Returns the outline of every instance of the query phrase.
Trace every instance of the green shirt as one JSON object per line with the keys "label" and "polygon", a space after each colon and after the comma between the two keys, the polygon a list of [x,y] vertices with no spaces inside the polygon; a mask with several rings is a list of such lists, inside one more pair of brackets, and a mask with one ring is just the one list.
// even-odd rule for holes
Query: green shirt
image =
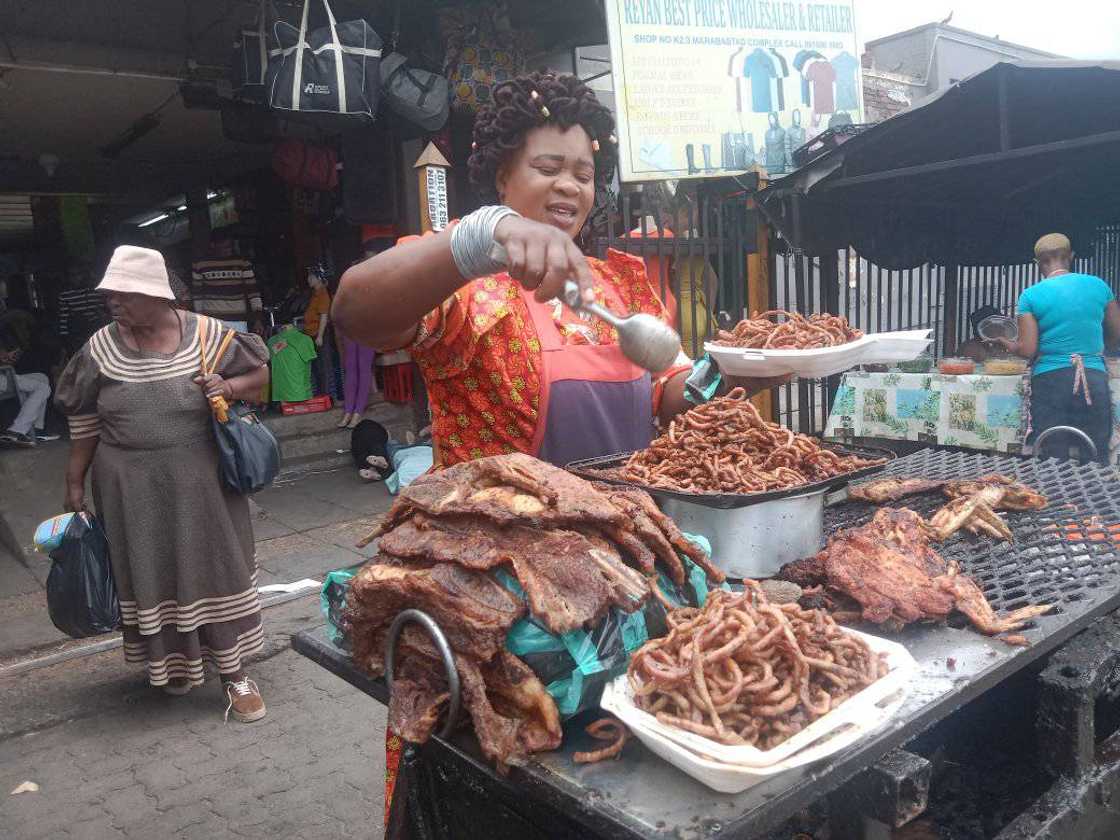
{"label": "green shirt", "polygon": [[269,339],[268,345],[271,355],[271,401],[300,402],[310,399],[312,395],[310,367],[310,362],[317,357],[317,351],[313,340],[298,330],[290,328]]}

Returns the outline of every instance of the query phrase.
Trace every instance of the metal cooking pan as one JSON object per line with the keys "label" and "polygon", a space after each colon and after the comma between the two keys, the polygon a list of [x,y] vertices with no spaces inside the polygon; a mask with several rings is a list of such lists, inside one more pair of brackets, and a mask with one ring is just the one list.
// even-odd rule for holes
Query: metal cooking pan
{"label": "metal cooking pan", "polygon": [[[860,478],[874,474],[886,467],[887,463],[839,475],[829,479],[783,489],[744,494],[712,493],[689,493],[650,486],[622,479],[617,471],[633,453],[628,452],[575,461],[568,464],[566,469],[584,479],[625,486],[638,487],[660,501],[670,500],[726,510],[750,506],[773,500],[832,490]],[[865,458],[884,458],[888,462],[896,457],[895,453],[885,448],[820,442],[823,448],[841,455],[853,455]]]}

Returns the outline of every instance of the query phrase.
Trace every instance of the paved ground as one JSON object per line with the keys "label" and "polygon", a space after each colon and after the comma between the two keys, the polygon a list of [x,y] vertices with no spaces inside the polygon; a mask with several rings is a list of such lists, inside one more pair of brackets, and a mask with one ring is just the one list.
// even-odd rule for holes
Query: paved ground
{"label": "paved ground", "polygon": [[[354,470],[343,468],[321,473],[311,472],[281,479],[277,484],[253,497],[255,508],[254,523],[261,585],[321,576],[323,572],[358,562],[371,551],[354,549],[354,543],[372,527],[373,517],[385,510],[390,500],[382,484],[361,482]],[[51,562],[46,558],[29,550],[35,525],[60,512],[67,444],[59,441],[30,451],[0,450],[0,506],[17,539],[28,548],[23,565],[0,551],[0,646],[0,663],[33,649],[63,644],[66,640],[48,620],[44,587]]]}
{"label": "paved ground", "polygon": [[[24,566],[15,561],[0,564],[0,761],[0,835],[4,840],[134,838],[270,838],[381,837],[385,715],[383,707],[290,650],[290,634],[321,623],[317,593],[265,611],[266,651],[248,668],[264,695],[270,714],[258,724],[223,723],[224,702],[216,679],[180,699],[149,688],[141,671],[125,664],[119,649],[4,678],[4,665],[80,643],[65,642],[47,619],[43,586],[50,561],[32,553]],[[286,480],[255,497],[257,547],[261,584],[320,577],[328,570],[356,563],[369,554],[352,548],[389,504],[383,486],[362,483],[350,469]],[[0,453],[8,480],[0,481],[0,504],[19,540],[28,542],[35,523],[57,512],[66,446],[55,445],[30,453]],[[10,795],[25,780],[39,784],[39,792]]]}
{"label": "paved ground", "polygon": [[[177,699],[150,688],[134,667],[124,665],[119,650],[0,681],[0,835],[11,840],[72,840],[272,838],[279,840],[382,836],[385,710],[382,706],[289,649],[289,634],[319,622],[317,603],[310,597],[266,611],[267,651],[249,669],[266,699],[269,715],[261,722],[248,725],[222,721],[223,702],[216,681]],[[8,793],[25,780],[40,785],[38,793]]]}

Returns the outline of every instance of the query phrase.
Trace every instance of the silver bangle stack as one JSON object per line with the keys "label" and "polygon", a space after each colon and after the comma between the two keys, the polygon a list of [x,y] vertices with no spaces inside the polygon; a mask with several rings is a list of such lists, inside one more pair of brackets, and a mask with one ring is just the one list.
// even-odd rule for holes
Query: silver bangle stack
{"label": "silver bangle stack", "polygon": [[521,216],[517,212],[507,206],[497,205],[483,207],[463,217],[453,230],[451,237],[451,250],[456,267],[464,279],[469,280],[497,273],[505,267],[503,263],[495,260],[491,254],[491,249],[495,242],[494,235],[498,223],[507,216]]}

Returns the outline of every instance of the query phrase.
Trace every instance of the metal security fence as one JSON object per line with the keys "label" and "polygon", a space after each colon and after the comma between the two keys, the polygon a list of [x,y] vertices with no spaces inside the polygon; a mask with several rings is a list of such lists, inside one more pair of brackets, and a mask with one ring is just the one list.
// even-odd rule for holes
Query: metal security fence
{"label": "metal security fence", "polygon": [[[1020,293],[1039,279],[1037,266],[1032,262],[1000,266],[923,266],[902,270],[886,270],[863,259],[850,249],[839,251],[835,256],[813,257],[773,249],[770,270],[770,298],[776,308],[808,314],[827,311],[845,315],[851,324],[867,333],[928,328],[932,331],[931,353],[937,358],[952,354],[960,344],[974,337],[968,315],[986,304],[1014,316]],[[780,423],[810,434],[823,431],[839,377],[804,381],[779,389],[778,412]],[[1100,276],[1120,296],[1120,225],[1102,226],[1088,251],[1075,254],[1075,270]]]}
{"label": "metal security fence", "polygon": [[609,248],[635,255],[643,259],[650,279],[675,318],[685,351],[694,357],[702,354],[704,341],[715,333],[721,323],[734,324],[745,314],[747,306],[747,253],[755,249],[757,230],[742,193],[734,194],[700,185],[693,187],[682,184],[674,194],[660,184],[645,184],[641,190],[624,190],[621,195],[610,196],[592,217],[593,234],[585,244],[587,252],[604,259]]}

